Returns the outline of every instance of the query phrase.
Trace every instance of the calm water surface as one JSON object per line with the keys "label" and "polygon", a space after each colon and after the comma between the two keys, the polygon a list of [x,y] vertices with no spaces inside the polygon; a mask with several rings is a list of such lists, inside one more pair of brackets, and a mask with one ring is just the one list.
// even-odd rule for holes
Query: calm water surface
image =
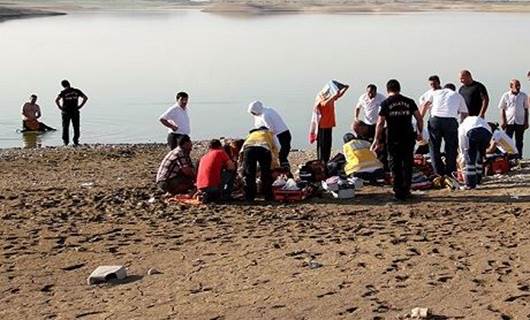
{"label": "calm water surface", "polygon": [[[192,136],[196,139],[224,136],[243,136],[253,124],[245,106],[256,98],[280,110],[294,134],[294,143],[299,147],[307,147],[306,139],[312,104],[316,93],[328,79],[337,79],[351,84],[352,88],[337,106],[338,125],[334,138],[337,147],[352,120],[353,106],[368,83],[373,82],[382,88],[388,78],[395,77],[402,81],[403,93],[417,99],[427,88],[427,76],[438,73],[444,82],[458,82],[457,73],[461,68],[469,68],[477,79],[488,87],[492,99],[488,116],[491,120],[498,120],[497,103],[512,77],[522,79],[523,91],[528,91],[527,72],[530,68],[530,14],[478,13],[437,13],[381,15],[284,15],[253,17],[218,16],[191,10],[165,12],[115,12],[77,13],[63,16],[0,22],[0,147],[24,146],[24,139],[16,130],[20,125],[19,108],[31,93],[38,93],[44,114],[43,120],[51,126],[60,127],[60,115],[53,102],[60,89],[60,79],[67,78],[91,98],[82,113],[82,143],[163,142],[167,131],[158,123],[158,116],[173,102],[175,93],[181,89],[191,93]],[[60,133],[50,133],[38,138],[38,142],[45,146],[61,144]]]}

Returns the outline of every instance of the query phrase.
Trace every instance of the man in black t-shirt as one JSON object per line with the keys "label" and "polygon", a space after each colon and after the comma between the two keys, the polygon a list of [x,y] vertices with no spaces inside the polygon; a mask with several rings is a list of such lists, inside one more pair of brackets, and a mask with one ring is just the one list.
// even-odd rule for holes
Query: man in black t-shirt
{"label": "man in black t-shirt", "polygon": [[[69,127],[71,121],[74,131],[73,142],[75,147],[79,144],[80,130],[80,114],[79,110],[85,105],[88,99],[86,95],[81,90],[71,87],[69,81],[63,80],[61,83],[64,89],[65,90],[61,91],[56,99],[56,104],[62,113],[62,123],[63,131],[62,138],[65,146],[69,144]],[[79,99],[83,100],[79,105]]]}
{"label": "man in black t-shirt", "polygon": [[459,94],[463,96],[469,111],[469,116],[479,116],[484,118],[488,107],[489,102],[489,98],[487,90],[485,86],[481,83],[473,80],[471,73],[467,70],[460,71],[460,81],[462,85],[459,90]]}
{"label": "man in black t-shirt", "polygon": [[[376,128],[376,138],[372,147],[373,151],[378,151],[384,142],[382,140],[384,127],[386,122],[386,144],[388,155],[388,160],[393,179],[393,188],[396,200],[404,200],[410,196],[413,162],[413,152],[415,144],[415,140],[421,140],[423,128],[423,121],[416,104],[413,100],[400,94],[401,89],[400,84],[397,80],[393,79],[388,81],[387,86],[388,98],[381,103],[379,115]],[[417,135],[412,125],[412,117],[414,116],[417,122]]]}

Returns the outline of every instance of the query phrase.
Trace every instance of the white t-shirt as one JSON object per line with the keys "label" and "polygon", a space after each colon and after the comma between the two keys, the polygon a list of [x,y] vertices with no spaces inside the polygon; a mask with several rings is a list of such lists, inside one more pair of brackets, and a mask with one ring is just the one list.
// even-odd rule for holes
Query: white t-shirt
{"label": "white t-shirt", "polygon": [[514,124],[523,125],[525,118],[525,109],[529,108],[528,96],[523,92],[519,92],[519,94],[515,95],[510,91],[504,93],[500,100],[498,108],[505,110],[506,114],[507,122],[508,125]]}
{"label": "white t-shirt", "polygon": [[452,90],[448,89],[440,89],[438,90],[434,90],[427,96],[426,101],[428,101],[432,104],[431,107],[431,116],[443,118],[453,118],[458,119],[458,113],[468,113],[468,109],[464,99],[460,94]]}
{"label": "white t-shirt", "polygon": [[191,131],[190,120],[187,112],[187,108],[185,109],[181,108],[177,103],[172,106],[164,113],[160,116],[159,120],[164,119],[172,122],[178,127],[176,131],[172,130],[173,129],[168,128],[169,133],[174,133],[179,134],[190,135]]}
{"label": "white t-shirt", "polygon": [[469,139],[467,133],[473,129],[478,128],[484,128],[491,132],[491,129],[489,125],[486,120],[478,116],[467,116],[464,120],[460,125],[458,130],[459,146],[461,153],[464,154],[469,147]]}
{"label": "white t-shirt", "polygon": [[433,89],[429,89],[429,90],[425,92],[425,93],[421,95],[419,99],[419,103],[418,106],[422,106],[429,98],[431,94],[434,90]]}
{"label": "white t-shirt", "polygon": [[505,132],[497,129],[493,132],[492,139],[497,145],[497,148],[502,152],[508,154],[518,154],[518,151],[514,142]]}
{"label": "white t-shirt", "polygon": [[383,94],[377,93],[373,99],[369,98],[367,93],[363,93],[359,98],[358,102],[357,107],[362,109],[363,120],[366,124],[371,125],[376,124],[378,117],[381,103],[387,98]]}
{"label": "white t-shirt", "polygon": [[272,108],[268,107],[264,107],[261,115],[254,116],[254,122],[256,129],[263,126],[268,128],[274,135],[278,135],[288,130],[287,126],[277,111]]}

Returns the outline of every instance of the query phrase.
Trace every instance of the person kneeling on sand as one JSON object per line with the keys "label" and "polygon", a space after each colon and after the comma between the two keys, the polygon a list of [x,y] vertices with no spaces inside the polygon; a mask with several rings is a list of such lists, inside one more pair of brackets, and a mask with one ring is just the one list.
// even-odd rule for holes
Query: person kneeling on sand
{"label": "person kneeling on sand", "polygon": [[245,185],[244,190],[246,201],[254,201],[256,194],[256,181],[257,165],[259,164],[261,175],[261,189],[266,201],[272,200],[272,168],[280,168],[279,159],[279,145],[273,133],[265,127],[251,130],[243,145],[242,151],[243,157],[242,166]]}
{"label": "person kneeling on sand", "polygon": [[23,120],[22,123],[23,128],[22,132],[29,131],[39,131],[43,132],[48,131],[56,131],[56,129],[50,127],[43,123],[38,120],[42,115],[40,107],[37,103],[37,96],[33,93],[30,98],[30,101],[25,103],[22,108],[21,112]]}
{"label": "person kneeling on sand", "polygon": [[197,181],[197,189],[203,198],[203,202],[217,201],[218,199],[223,200],[229,200],[231,197],[232,188],[233,184],[235,167],[233,162],[224,150],[220,141],[214,138],[209,145],[209,151],[201,158],[198,166]]}
{"label": "person kneeling on sand", "polygon": [[177,142],[177,147],[168,153],[164,158],[158,170],[156,181],[157,184],[160,189],[172,195],[188,193],[194,189],[195,175],[195,171],[190,157],[190,153],[192,149],[192,143],[190,137],[186,135],[182,135]]}
{"label": "person kneeling on sand", "polygon": [[343,138],[344,143],[343,150],[346,160],[345,168],[345,173],[349,176],[357,177],[375,184],[378,179],[384,179],[384,172],[383,165],[377,158],[376,154],[371,149],[371,142],[367,139],[370,135],[370,129],[368,126],[361,123],[355,123],[354,128],[355,134],[349,133],[345,134]]}
{"label": "person kneeling on sand", "polygon": [[506,155],[512,159],[516,159],[520,156],[514,140],[508,136],[508,134],[504,131],[499,129],[499,125],[495,123],[488,123],[490,127],[492,132],[492,136],[489,147],[486,151],[486,154],[501,154]]}

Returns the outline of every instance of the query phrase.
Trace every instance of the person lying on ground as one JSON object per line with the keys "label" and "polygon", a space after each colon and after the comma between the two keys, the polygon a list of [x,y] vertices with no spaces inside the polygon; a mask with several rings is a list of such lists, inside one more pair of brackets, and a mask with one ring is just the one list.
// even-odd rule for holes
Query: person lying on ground
{"label": "person lying on ground", "polygon": [[37,103],[37,95],[33,94],[30,97],[30,101],[25,103],[22,108],[21,112],[22,116],[22,122],[23,132],[28,131],[38,131],[42,132],[49,131],[56,131],[56,129],[50,127],[43,123],[38,120],[42,115],[40,107]]}
{"label": "person lying on ground", "polygon": [[199,193],[203,195],[203,201],[207,202],[219,200],[227,201],[231,199],[232,190],[235,173],[235,167],[234,163],[229,157],[223,148],[221,142],[216,139],[210,140],[209,151],[200,159],[197,172],[197,188]]}
{"label": "person lying on ground", "polygon": [[272,200],[272,169],[279,168],[280,166],[278,157],[279,153],[279,147],[272,132],[265,127],[251,130],[242,148],[242,168],[245,185],[244,190],[246,201],[254,201],[257,192],[256,177],[258,165],[261,173],[261,189],[266,201]]}
{"label": "person lying on ground", "polygon": [[165,156],[160,165],[156,178],[156,182],[159,188],[170,195],[185,194],[194,191],[195,173],[190,155],[192,148],[192,143],[189,136],[183,135],[178,139],[176,148],[172,150]]}
{"label": "person lying on ground", "polygon": [[291,144],[292,136],[287,126],[282,118],[276,110],[270,107],[265,107],[261,101],[254,101],[248,105],[248,111],[254,118],[255,128],[266,127],[276,136],[280,144],[279,159],[281,167],[288,169],[290,168],[288,158],[291,148]]}

